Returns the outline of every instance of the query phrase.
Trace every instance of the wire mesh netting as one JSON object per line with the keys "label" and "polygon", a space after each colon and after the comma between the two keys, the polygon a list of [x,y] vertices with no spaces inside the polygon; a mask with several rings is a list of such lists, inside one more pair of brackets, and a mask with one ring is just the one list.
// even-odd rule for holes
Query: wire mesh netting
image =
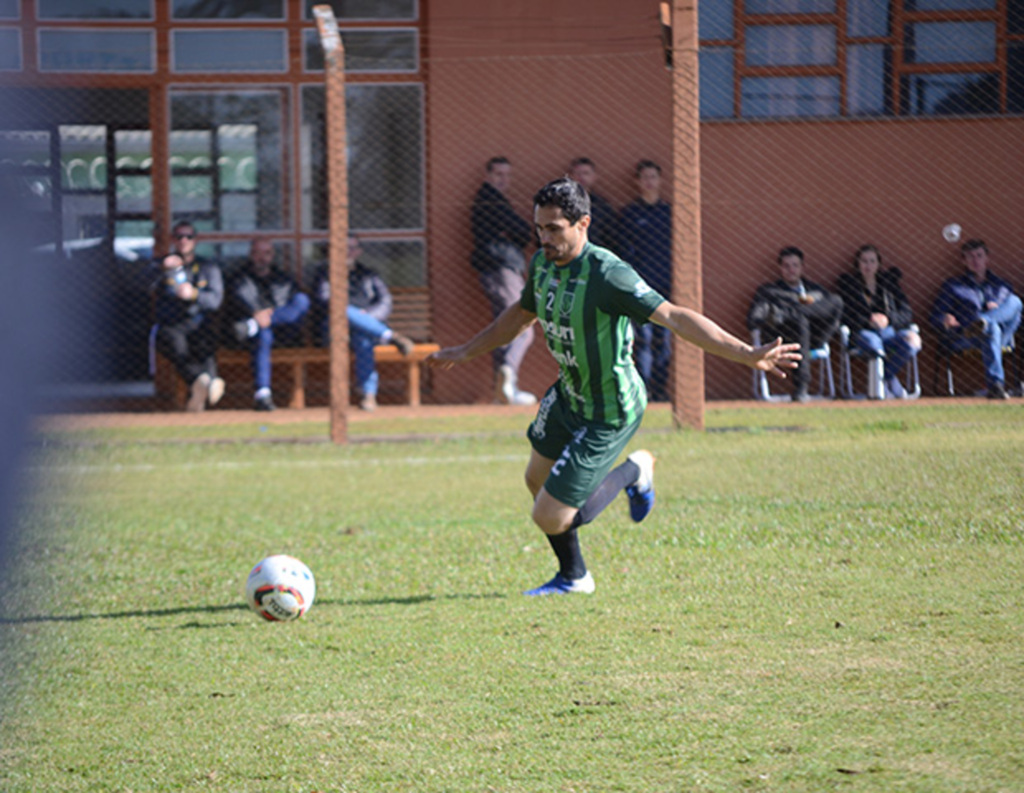
{"label": "wire mesh netting", "polygon": [[[989,0],[701,2],[698,107],[678,105],[681,53],[672,53],[672,4],[603,0],[576,25],[572,2],[543,24],[515,11],[456,2],[334,4],[345,47],[345,140],[326,129],[324,61],[309,3],[279,1],[260,4],[118,4],[121,22],[111,22],[103,3],[18,5],[0,11],[1,142],[5,169],[29,217],[24,234],[51,274],[63,330],[49,384],[64,395],[147,394],[149,408],[186,408],[197,372],[225,382],[219,407],[250,407],[265,387],[276,404],[327,404],[330,383],[325,355],[277,353],[268,376],[249,355],[271,333],[277,350],[326,350],[328,232],[332,224],[327,177],[331,149],[343,145],[348,167],[347,225],[358,237],[348,295],[378,323],[351,337],[352,404],[401,403],[413,399],[407,363],[373,359],[373,348],[396,334],[417,343],[457,344],[485,325],[522,287],[517,270],[535,252],[531,196],[544,182],[568,173],[582,180],[595,197],[591,238],[633,264],[656,289],[684,304],[697,302],[679,286],[698,266],[702,310],[739,337],[810,334],[809,346],[831,349],[807,365],[811,395],[969,394],[1021,387],[1012,298],[994,277],[979,285],[983,269],[1018,291],[1024,281],[1020,227],[1024,20],[1019,3]],[[442,374],[417,364],[416,398],[426,403],[530,402],[554,380],[558,369],[535,328],[509,351]],[[708,358],[703,369],[707,399],[790,396],[789,384],[762,383],[738,365]],[[673,399],[672,343],[657,327],[637,326],[636,358],[654,399]],[[772,306],[758,287],[787,277],[777,259],[787,245],[801,250],[805,292],[842,294],[847,306],[819,318],[829,301],[801,302],[799,283],[781,287]],[[200,359],[185,367],[154,329],[172,319],[205,327]],[[673,205],[699,201],[701,254],[682,258],[672,244]],[[680,191],[680,153],[694,142],[684,120],[700,118],[700,196]],[[181,252],[196,292],[166,284],[165,254]],[[253,275],[253,240],[269,261],[274,276]],[[906,328],[916,322],[922,352],[908,359]],[[190,259],[216,264],[220,288]],[[874,245],[864,272],[853,263],[863,245]],[[960,251],[973,238],[987,243],[978,253]]]}

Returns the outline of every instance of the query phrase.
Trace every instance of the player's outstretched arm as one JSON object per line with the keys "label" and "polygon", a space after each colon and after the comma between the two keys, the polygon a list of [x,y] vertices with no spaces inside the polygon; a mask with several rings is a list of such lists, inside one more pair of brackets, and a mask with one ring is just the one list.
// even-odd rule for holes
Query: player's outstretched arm
{"label": "player's outstretched arm", "polygon": [[464,344],[442,349],[428,357],[427,362],[431,365],[447,370],[457,364],[463,363],[499,347],[507,345],[536,321],[536,315],[524,309],[517,303],[506,308],[495,320]]}
{"label": "player's outstretched arm", "polygon": [[785,378],[785,369],[795,369],[801,357],[798,344],[784,344],[780,337],[768,343],[755,347],[739,339],[722,328],[711,319],[695,311],[677,306],[665,301],[650,315],[650,321],[668,328],[679,337],[694,344],[707,352]]}

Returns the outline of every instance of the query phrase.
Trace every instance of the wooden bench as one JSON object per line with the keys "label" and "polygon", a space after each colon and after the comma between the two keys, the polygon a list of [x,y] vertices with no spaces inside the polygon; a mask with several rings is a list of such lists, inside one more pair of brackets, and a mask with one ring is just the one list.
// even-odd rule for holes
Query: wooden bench
{"label": "wooden bench", "polygon": [[[427,342],[431,333],[431,315],[429,293],[425,287],[393,288],[393,310],[388,322],[389,327],[417,342],[409,355],[403,355],[394,344],[377,345],[374,349],[374,359],[379,364],[398,364],[406,366],[406,404],[418,407],[421,403],[422,380],[420,367],[427,357],[441,348],[438,344]],[[288,408],[300,409],[306,407],[306,367],[311,364],[330,365],[330,348],[309,346],[273,348],[271,356],[272,367],[287,366],[291,371],[291,390],[288,400]],[[173,408],[183,409],[188,399],[188,387],[166,360],[159,356],[155,380],[157,393],[169,396]],[[246,349],[219,348],[217,352],[218,367],[249,366],[252,353]]]}

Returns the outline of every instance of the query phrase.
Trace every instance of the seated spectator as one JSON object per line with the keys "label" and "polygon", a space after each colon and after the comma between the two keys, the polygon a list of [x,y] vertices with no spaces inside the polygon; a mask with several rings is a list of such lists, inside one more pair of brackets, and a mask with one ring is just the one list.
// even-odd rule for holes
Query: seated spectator
{"label": "seated spectator", "polygon": [[216,404],[224,393],[225,383],[217,374],[216,357],[217,339],[213,317],[222,304],[224,293],[222,272],[217,264],[195,255],[197,233],[190,222],[178,222],[173,229],[173,251],[159,262],[156,286],[156,346],[158,351],[169,360],[190,388],[190,394],[186,407],[188,411],[197,412]]}
{"label": "seated spectator", "polygon": [[273,242],[259,237],[251,242],[250,259],[234,277],[229,288],[231,328],[237,340],[248,345],[252,352],[252,367],[254,382],[254,410],[271,411],[275,409],[271,391],[271,353],[276,337],[290,337],[293,342],[301,340],[302,322],[309,309],[310,301],[291,277],[274,264],[275,252]]}
{"label": "seated spectator", "polygon": [[866,357],[884,359],[884,375],[885,393],[887,397],[906,398],[907,394],[898,377],[904,365],[921,347],[921,339],[918,333],[908,328],[912,321],[912,309],[900,285],[901,271],[893,266],[882,271],[882,257],[874,245],[863,245],[857,251],[853,260],[854,272],[839,275],[837,290],[843,302],[843,323],[850,328],[852,345]]}
{"label": "seated spectator", "polygon": [[748,312],[747,323],[749,329],[759,329],[771,336],[781,336],[785,342],[799,343],[802,357],[793,374],[793,401],[807,402],[810,377],[810,351],[827,344],[839,327],[843,309],[843,300],[820,285],[805,279],[803,275],[804,254],[798,247],[790,246],[780,250],[777,259],[781,278],[758,287]]}
{"label": "seated spectator", "polygon": [[1021,322],[1022,302],[1008,282],[991,272],[989,252],[986,243],[979,239],[969,239],[961,247],[961,258],[966,270],[963,274],[948,279],[944,282],[933,307],[931,322],[945,337],[945,341],[955,352],[973,348],[980,350],[986,378],[988,399],[1007,399],[1007,394],[1002,356],[1003,349],[1008,346]]}
{"label": "seated spectator", "polygon": [[[379,378],[375,365],[374,348],[377,344],[394,344],[404,356],[412,351],[414,344],[411,339],[390,329],[386,323],[392,309],[392,296],[384,280],[376,271],[358,260],[363,251],[359,239],[353,235],[348,238],[348,269],[349,283],[347,317],[349,324],[349,346],[353,353],[356,385],[360,397],[359,408],[368,411],[376,410]],[[315,292],[322,314],[321,338],[326,345],[329,339],[329,316],[328,307],[330,294],[329,271],[325,266],[320,273]]]}

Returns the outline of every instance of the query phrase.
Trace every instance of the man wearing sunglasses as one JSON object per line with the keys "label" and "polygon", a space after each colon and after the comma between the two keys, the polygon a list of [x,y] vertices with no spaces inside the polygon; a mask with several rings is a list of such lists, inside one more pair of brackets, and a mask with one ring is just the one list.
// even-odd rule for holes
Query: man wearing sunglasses
{"label": "man wearing sunglasses", "polygon": [[172,253],[163,259],[161,281],[156,292],[157,348],[175,367],[184,380],[191,385],[186,410],[197,412],[216,404],[224,394],[225,382],[217,375],[216,360],[217,339],[211,316],[220,308],[224,295],[223,278],[219,265],[196,255],[196,233],[193,225],[185,220],[174,224],[172,235]]}

